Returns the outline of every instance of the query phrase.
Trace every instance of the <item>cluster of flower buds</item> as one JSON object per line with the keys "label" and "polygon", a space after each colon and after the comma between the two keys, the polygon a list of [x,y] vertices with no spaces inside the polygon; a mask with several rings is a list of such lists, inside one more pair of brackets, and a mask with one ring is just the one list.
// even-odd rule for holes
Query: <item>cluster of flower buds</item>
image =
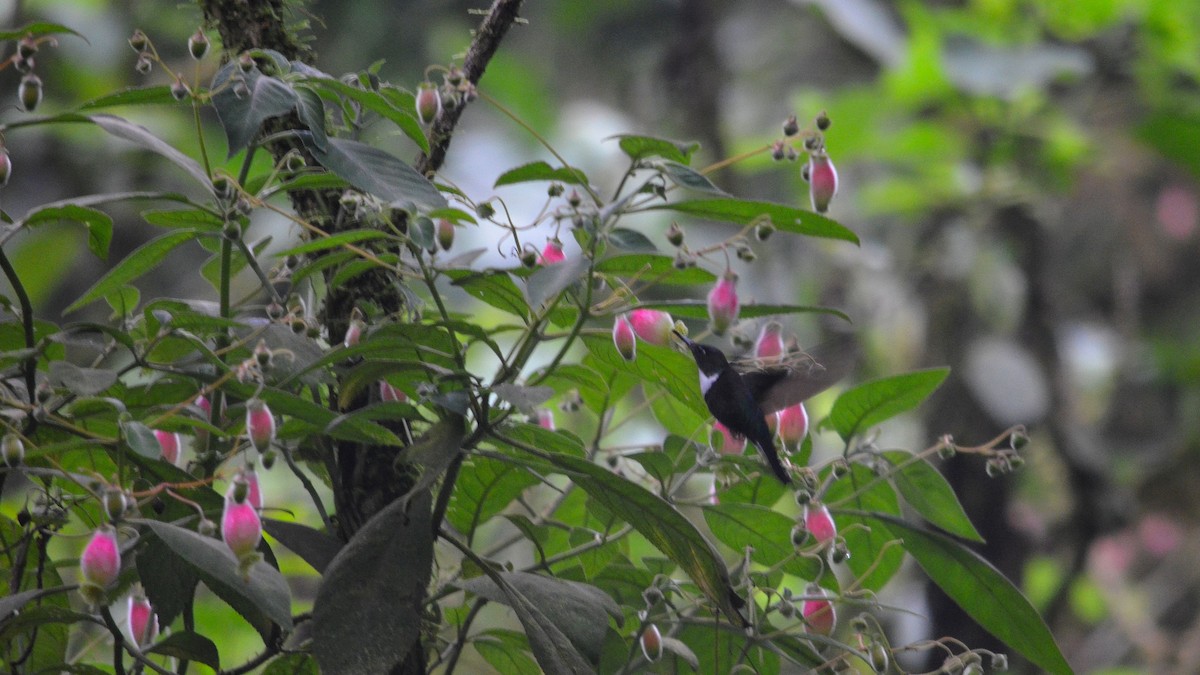
{"label": "cluster of flower buds", "polygon": [[737,280],[737,275],[731,271],[727,270],[710,291],[707,297],[707,305],[711,328],[716,335],[724,335],[737,320],[740,308],[739,299],[736,288]]}

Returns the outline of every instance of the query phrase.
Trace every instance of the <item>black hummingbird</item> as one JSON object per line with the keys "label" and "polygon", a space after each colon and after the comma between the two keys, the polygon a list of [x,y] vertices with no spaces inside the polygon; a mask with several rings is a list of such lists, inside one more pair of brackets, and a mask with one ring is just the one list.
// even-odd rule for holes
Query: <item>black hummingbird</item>
{"label": "black hummingbird", "polygon": [[716,419],[737,436],[745,437],[757,447],[777,478],[785,484],[790,484],[791,480],[775,446],[773,436],[765,420],[765,416],[801,402],[827,388],[845,376],[855,360],[857,349],[855,341],[847,336],[812,349],[807,365],[783,366],[739,372],[720,349],[698,343],[675,331],[677,335],[689,349],[698,366],[700,389],[707,407]]}

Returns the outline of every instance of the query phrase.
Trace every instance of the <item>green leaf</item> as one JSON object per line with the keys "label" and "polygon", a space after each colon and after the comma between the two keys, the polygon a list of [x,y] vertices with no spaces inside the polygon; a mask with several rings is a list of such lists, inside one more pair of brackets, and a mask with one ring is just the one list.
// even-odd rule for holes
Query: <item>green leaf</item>
{"label": "green leaf", "polygon": [[587,176],[580,170],[567,167],[556,168],[544,161],[539,160],[508,170],[499,176],[492,187],[497,188],[502,186],[533,181],[554,181],[567,184],[584,185],[588,184]]}
{"label": "green leaf", "polygon": [[727,196],[726,192],[713,184],[706,176],[687,166],[673,161],[662,161],[655,165],[678,186],[692,190],[722,196]]}
{"label": "green leaf", "polygon": [[843,392],[834,403],[827,422],[845,440],[899,414],[915,408],[929,396],[942,382],[950,372],[948,368],[934,368],[870,381]]}
{"label": "green leaf", "polygon": [[88,101],[79,106],[79,111],[85,111],[125,105],[160,105],[164,104],[173,105],[180,102],[173,96],[170,85],[156,85],[141,87],[128,87],[96,98]]}
{"label": "green leaf", "polygon": [[338,538],[299,523],[262,518],[264,531],[301,558],[318,572],[322,574],[344,545]]}
{"label": "green leaf", "polygon": [[597,273],[611,274],[627,277],[635,277],[650,284],[693,285],[705,285],[715,283],[717,276],[699,267],[680,269],[675,268],[673,258],[661,255],[637,254],[614,255],[600,262],[595,267]]}
{"label": "green leaf", "polygon": [[346,139],[330,138],[326,148],[317,148],[309,135],[302,135],[305,144],[316,160],[329,170],[354,186],[387,202],[400,207],[410,204],[416,208],[426,210],[447,207],[446,200],[431,182],[411,167],[389,153],[366,144]]}
{"label": "green leaf", "polygon": [[[248,71],[242,71],[236,59],[231,59],[212,79],[212,103],[227,137],[228,157],[232,157],[245,148],[253,141],[264,121],[272,117],[288,114],[297,108],[300,100],[291,85],[277,78],[265,75],[255,67]],[[239,78],[244,87],[244,92],[238,85]]]}
{"label": "green leaf", "polygon": [[566,455],[547,455],[548,460],[559,467],[592,499],[629,524],[659,550],[678,565],[729,620],[737,625],[745,622],[738,610],[745,603],[732,588],[725,564],[712,545],[673,505],[643,488],[587,460]]}
{"label": "green leaf", "polygon": [[321,672],[371,675],[391,671],[417,643],[424,625],[422,608],[433,562],[433,547],[429,492],[420,492],[413,500],[396,500],[372,517],[341,550],[325,571],[313,608],[312,652],[321,666]]}
{"label": "green leaf", "polygon": [[[543,575],[521,572],[500,572],[499,575],[507,585],[528,600],[553,625],[567,638],[575,649],[595,666],[599,664],[603,639],[608,627],[608,616],[612,616],[620,625],[624,622],[620,607],[604,592],[588,584],[558,579]],[[478,577],[457,585],[461,588],[495,602],[511,606],[513,602],[506,590],[489,577]]]}
{"label": "green leaf", "polygon": [[497,671],[506,675],[541,675],[543,671],[529,653],[530,647],[528,639],[521,632],[499,629],[492,629],[475,636],[470,643],[482,657]]}
{"label": "green leaf", "polygon": [[319,666],[315,658],[311,654],[303,653],[291,653],[283,655],[271,660],[262,672],[262,675],[321,675]]}
{"label": "green leaf", "polygon": [[861,514],[866,518],[891,531],[893,536],[903,540],[904,546],[935,584],[941,589],[981,626],[1046,672],[1068,675],[1074,672],[1064,658],[1049,629],[1025,596],[991,564],[976,553],[950,537],[914,526],[899,519],[875,514]]}
{"label": "green leaf", "polygon": [[791,531],[796,521],[766,506],[735,503],[723,503],[703,508],[705,520],[716,537],[740,556],[748,546],[753,548],[751,558],[754,562],[770,567],[778,566],[782,571],[809,581],[819,580],[823,585],[833,590],[837,589],[837,579],[831,574],[822,574],[828,567],[820,558],[797,555],[791,539]]}
{"label": "green leaf", "polygon": [[377,230],[358,229],[340,232],[336,234],[324,237],[320,237],[313,240],[279,252],[274,255],[279,258],[284,258],[291,255],[304,255],[359,242],[391,237],[388,233]]}
{"label": "green leaf", "polygon": [[896,468],[889,476],[907,503],[927,521],[950,533],[968,540],[983,543],[983,539],[967,516],[951,486],[937,469],[926,461],[908,452],[898,450],[882,452],[882,456]]}
{"label": "green leaf", "polygon": [[182,230],[168,233],[154,239],[140,247],[111,269],[87,291],[83,295],[64,310],[64,315],[73,312],[116,291],[155,268],[170,253],[177,247],[195,237],[195,230]]}
{"label": "green leaf", "polygon": [[122,118],[105,114],[98,114],[84,118],[100,127],[110,134],[132,142],[169,160],[184,170],[202,185],[211,190],[211,180],[199,163],[187,156],[168,143],[156,137],[145,128]]}
{"label": "green leaf", "polygon": [[0,41],[7,41],[18,40],[26,36],[38,37],[44,35],[67,34],[73,35],[87,41],[83,35],[68,27],[57,23],[39,21],[29,23],[18,29],[0,31]]}
{"label": "green leaf", "polygon": [[412,111],[414,107],[398,107],[382,90],[378,92],[356,87],[332,78],[307,78],[303,82],[328,95],[339,95],[357,103],[363,108],[379,115],[396,125],[410,140],[414,141],[422,152],[427,154],[430,149],[426,135]]}
{"label": "green leaf", "polygon": [[[870,468],[858,463],[851,465],[849,473],[832,483],[826,493],[825,500],[834,510],[835,521],[844,537],[851,557],[845,562],[863,587],[877,592],[899,571],[904,559],[904,549],[893,543],[895,538],[891,531],[865,520],[857,514],[863,512],[883,513],[896,516],[900,515],[899,501],[892,486],[885,480],[880,479]],[[855,513],[843,513],[847,508]]]}
{"label": "green leaf", "polygon": [[691,156],[700,146],[695,142],[683,143],[655,137],[628,134],[615,136],[619,142],[619,148],[635,161],[648,157],[659,157],[686,165],[690,163]]}
{"label": "green leaf", "polygon": [[162,456],[162,448],[155,435],[146,425],[140,422],[130,421],[121,424],[123,438],[130,448],[140,455],[152,459],[156,459]]}
{"label": "green leaf", "polygon": [[107,214],[95,209],[74,205],[43,207],[30,212],[22,221],[24,225],[31,226],[49,222],[71,221],[81,223],[88,230],[88,249],[101,260],[107,260],[112,235],[113,221]]}
{"label": "green leaf", "polygon": [[470,295],[491,306],[526,320],[529,315],[529,308],[526,303],[524,295],[508,273],[503,271],[492,271],[476,272],[460,269],[444,270],[444,274],[452,280],[452,284],[460,287]]}
{"label": "green leaf", "polygon": [[151,537],[139,547],[136,562],[138,578],[162,625],[169,625],[190,606],[199,580],[194,568],[177,555],[158,537]]}
{"label": "green leaf", "polygon": [[290,605],[291,599],[287,583],[277,569],[262,561],[255,563],[244,578],[239,571],[237,560],[224,544],[217,540],[166,522],[138,519],[130,522],[146,526],[168,546],[173,553],[189,564],[209,588],[249,622],[266,641],[273,634],[272,623],[289,632],[292,626]]}
{"label": "green leaf", "polygon": [[214,670],[220,670],[218,649],[216,645],[208,638],[198,633],[186,630],[182,630],[172,633],[146,650],[147,654],[161,654],[183,660],[194,661],[208,666]]}
{"label": "green leaf", "polygon": [[1163,155],[1186,169],[1196,178],[1200,178],[1200,112],[1185,109],[1181,105],[1180,109],[1165,110],[1151,116],[1137,128],[1137,137]]}
{"label": "green leaf", "polygon": [[657,252],[657,248],[651,240],[643,234],[635,230],[617,227],[611,230],[608,234],[608,241],[614,246],[625,251],[638,252],[653,253]]}
{"label": "green leaf", "polygon": [[850,230],[830,219],[813,212],[775,203],[729,198],[684,201],[651,206],[646,210],[668,210],[706,219],[733,223],[743,226],[755,221],[770,222],[780,231],[810,236],[843,240],[858,244],[858,237]]}
{"label": "green leaf", "polygon": [[541,266],[530,275],[526,282],[526,295],[529,307],[534,308],[539,308],[544,306],[575,282],[583,278],[590,264],[586,257],[580,255],[567,257],[567,259],[557,263]]}
{"label": "green leaf", "polygon": [[67,361],[53,361],[48,368],[51,382],[57,386],[65,387],[77,396],[95,396],[109,389],[117,380],[117,373],[113,370],[81,367]]}
{"label": "green leaf", "polygon": [[141,214],[147,223],[161,227],[176,229],[181,228],[189,228],[213,232],[220,231],[225,222],[205,209],[192,209],[148,210]]}
{"label": "green leaf", "polygon": [[476,527],[502,512],[527,488],[540,482],[537,477],[514,463],[506,462],[490,458],[472,455],[463,464],[453,490],[446,517],[456,529],[469,537],[475,532]]}
{"label": "green leaf", "polygon": [[397,463],[417,465],[421,470],[421,475],[406,495],[411,496],[425,491],[436,482],[462,450],[462,444],[466,435],[465,418],[461,415],[451,413],[431,427],[424,436],[402,451],[397,458]]}
{"label": "green leaf", "polygon": [[[739,317],[745,319],[787,314],[814,313],[835,316],[848,322],[852,320],[845,314],[837,309],[815,306],[770,304],[748,304],[740,306]],[[673,300],[655,301],[641,302],[636,308],[650,308],[664,310],[679,318],[708,319],[707,302],[702,300]]]}
{"label": "green leaf", "polygon": [[712,417],[699,391],[697,366],[692,358],[672,349],[639,341],[637,358],[631,362],[625,360],[616,350],[610,338],[585,334],[581,339],[589,351],[597,360],[617,371],[631,374],[641,381],[660,386],[674,398],[688,407],[698,417],[706,420]]}

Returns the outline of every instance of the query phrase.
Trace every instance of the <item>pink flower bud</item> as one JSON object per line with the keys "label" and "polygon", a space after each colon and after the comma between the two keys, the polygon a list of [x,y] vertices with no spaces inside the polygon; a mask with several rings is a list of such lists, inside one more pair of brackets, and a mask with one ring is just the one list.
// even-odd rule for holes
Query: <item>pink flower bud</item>
{"label": "pink flower bud", "polygon": [[838,177],[836,169],[829,156],[822,151],[811,156],[809,164],[810,190],[810,197],[813,209],[820,214],[826,212],[831,201],[837,192],[838,184]]}
{"label": "pink flower bud", "polygon": [[158,619],[154,613],[151,604],[145,597],[138,593],[129,597],[128,603],[127,624],[132,641],[139,647],[143,647],[151,643],[155,638],[159,631]]}
{"label": "pink flower bud", "polygon": [[566,259],[561,242],[555,239],[552,239],[547,241],[540,255],[539,262],[543,265],[548,265],[562,262]]}
{"label": "pink flower bud", "polygon": [[249,502],[248,498],[240,503],[232,499],[226,498],[221,524],[222,538],[229,549],[240,559],[244,559],[254,554],[262,536],[262,530],[261,521],[257,511]]}
{"label": "pink flower bud", "polygon": [[120,572],[121,562],[120,552],[115,530],[107,525],[97,529],[83,551],[80,562],[80,568],[85,584],[104,589],[115,583]]}
{"label": "pink flower bud", "polygon": [[674,325],[674,321],[669,313],[650,309],[636,309],[628,314],[628,319],[636,335],[643,340],[649,343],[661,346],[669,345]]}
{"label": "pink flower bud", "polygon": [[613,339],[615,347],[624,359],[631,361],[635,359],[636,355],[636,337],[634,329],[628,318],[624,315],[620,315],[615,319],[613,330]]}
{"label": "pink flower bud", "polygon": [[786,352],[782,331],[782,326],[777,322],[772,321],[763,326],[756,341],[755,348],[755,357],[764,364],[773,365],[781,362]]}
{"label": "pink flower bud", "polygon": [[644,657],[651,662],[656,662],[661,658],[663,649],[661,633],[655,624],[651,623],[645,629],[642,633],[640,639],[640,644]]}
{"label": "pink flower bud", "polygon": [[739,299],[736,291],[737,275],[728,270],[707,295],[707,303],[709,315],[713,332],[718,335],[723,335],[736,322],[739,312]]}
{"label": "pink flower bud", "polygon": [[384,380],[379,380],[379,388],[380,400],[384,402],[403,402],[408,399],[405,393]]}
{"label": "pink flower bud", "polygon": [[252,468],[248,468],[242,472],[242,477],[246,484],[247,490],[245,501],[257,510],[263,509],[263,500],[261,491],[259,478],[256,471]]}
{"label": "pink flower bud", "polygon": [[274,440],[276,427],[274,418],[267,404],[259,399],[253,399],[247,403],[246,429],[252,443],[259,452],[265,452]]}
{"label": "pink flower bud", "polygon": [[160,446],[162,454],[162,459],[173,465],[177,465],[180,455],[181,443],[181,439],[178,433],[159,430],[154,430],[154,434]]}
{"label": "pink flower bud", "polygon": [[813,502],[805,505],[804,510],[804,516],[805,526],[818,542],[823,543],[831,541],[837,534],[836,526],[826,505]]}
{"label": "pink flower bud", "polygon": [[772,413],[765,415],[764,419],[772,435],[777,433],[779,418],[778,413]]}
{"label": "pink flower bud", "polygon": [[344,346],[348,348],[357,345],[360,341],[365,325],[364,321],[358,320],[351,320],[347,329],[343,342]]}
{"label": "pink flower bud", "polygon": [[833,604],[828,598],[827,592],[818,588],[810,588],[809,595],[819,595],[824,597],[805,600],[802,605],[802,615],[809,631],[817,634],[828,636],[833,633],[836,623],[836,614]]}
{"label": "pink flower bud", "polygon": [[9,154],[6,148],[0,145],[0,188],[6,185],[11,175],[12,169],[12,162]]}
{"label": "pink flower bud", "polygon": [[542,428],[553,431],[556,429],[555,421],[552,410],[546,408],[537,409],[536,416],[537,424]]}
{"label": "pink flower bud", "polygon": [[210,418],[212,409],[211,404],[208,398],[202,394],[197,396],[193,403],[202,410],[206,419]]}
{"label": "pink flower bud", "polygon": [[740,455],[744,451],[746,444],[746,439],[743,437],[736,437],[725,425],[718,421],[714,421],[712,430],[721,436],[721,446],[719,449],[720,454],[733,455]]}
{"label": "pink flower bud", "polygon": [[779,422],[778,433],[786,448],[790,451],[795,451],[803,440],[808,431],[808,416],[803,403],[798,403],[778,412]]}
{"label": "pink flower bud", "polygon": [[447,219],[442,218],[437,223],[437,239],[440,246],[443,250],[449,250],[453,243],[455,236],[455,227],[454,223]]}
{"label": "pink flower bud", "polygon": [[431,125],[437,115],[440,111],[442,106],[440,93],[437,90],[431,83],[426,82],[421,85],[416,96],[415,103],[418,119],[422,125],[426,126]]}

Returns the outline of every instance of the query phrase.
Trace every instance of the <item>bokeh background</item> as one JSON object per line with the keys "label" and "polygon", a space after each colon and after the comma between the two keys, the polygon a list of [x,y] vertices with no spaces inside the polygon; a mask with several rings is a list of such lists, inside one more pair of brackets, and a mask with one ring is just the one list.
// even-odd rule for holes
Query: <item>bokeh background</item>
{"label": "bokeh background", "polygon": [[[1171,0],[745,0],[557,0],[529,3],[480,85],[602,185],[624,168],[612,134],[633,132],[700,141],[700,166],[771,143],[793,111],[804,125],[823,109],[833,121],[826,143],[841,175],[841,188],[829,215],[860,233],[862,247],[775,237],[754,264],[735,262],[746,298],[838,306],[850,314],[868,349],[859,379],[947,363],[954,372],[934,400],[914,415],[881,430],[880,447],[924,448],[946,433],[967,446],[982,443],[1014,424],[1027,424],[1031,437],[1022,471],[993,480],[979,461],[960,457],[941,464],[988,543],[980,552],[1023,587],[1044,614],[1077,672],[1200,672],[1200,462],[1200,3]],[[162,71],[138,76],[126,38],[141,27],[178,70],[207,83],[218,62],[191,65],[184,47],[201,14],[186,3],[102,0],[0,1],[0,25],[14,27],[36,19],[61,22],[84,33],[38,55],[37,71],[47,86],[43,112],[62,112],[122,86],[166,83]],[[359,71],[382,59],[381,78],[415,89],[429,64],[447,64],[467,46],[480,2],[326,0],[292,5],[289,18],[310,37],[318,68],[332,74]],[[179,187],[171,169],[87,128],[10,133],[13,178],[0,193],[0,207],[16,217],[47,201],[103,191]],[[522,128],[481,100],[466,112],[442,175],[479,200],[489,196],[495,176],[522,162],[550,157]],[[38,315],[54,319],[104,271],[75,228],[47,226],[9,243],[33,293]],[[913,574],[884,599],[915,611],[894,617],[895,643],[951,634],[978,648],[994,643]],[[808,203],[798,165],[759,154],[713,176],[716,183],[738,195],[797,204]],[[143,296],[212,297],[212,292],[185,256],[142,283]],[[184,149],[196,147],[188,116],[168,107],[128,113]],[[156,234],[132,209],[117,215],[112,261]],[[15,72],[0,71],[0,121],[19,120]],[[517,218],[533,216],[545,196],[515,191],[500,192]],[[296,233],[265,219],[254,230],[280,248]],[[796,319],[787,326],[805,342],[821,334],[814,319]],[[403,157],[416,152],[404,138],[376,138]],[[214,118],[207,118],[205,134],[223,157],[223,140]],[[667,222],[647,219],[646,232],[658,238]],[[501,245],[480,264],[495,264],[510,253]],[[717,233],[696,229],[688,237],[717,240]],[[471,235],[492,246],[489,232]]]}

